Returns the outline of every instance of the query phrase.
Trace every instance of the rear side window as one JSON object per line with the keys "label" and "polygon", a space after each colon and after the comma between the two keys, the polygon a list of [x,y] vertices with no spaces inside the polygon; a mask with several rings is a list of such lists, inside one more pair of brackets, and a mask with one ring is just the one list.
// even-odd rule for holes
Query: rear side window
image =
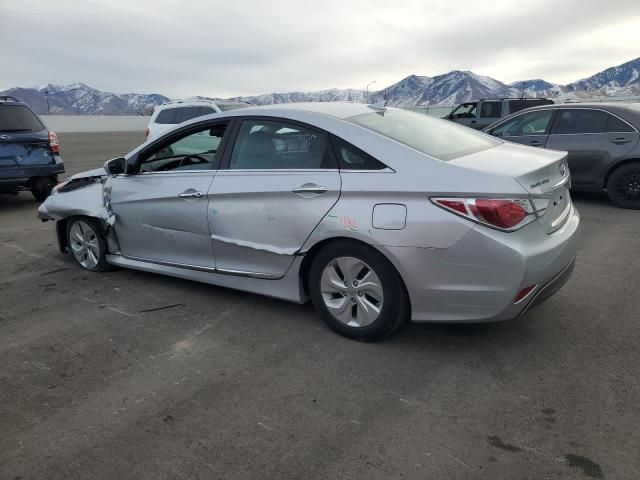
{"label": "rear side window", "polygon": [[609,115],[607,120],[606,129],[607,132],[615,133],[634,132],[635,130],[627,123],[616,117],[612,115]]}
{"label": "rear side window", "polygon": [[502,107],[502,102],[483,102],[481,106],[481,110],[480,114],[481,118],[497,118],[501,117]]}
{"label": "rear side window", "polygon": [[41,121],[38,118],[29,108],[23,105],[12,105],[0,104],[0,132],[32,132],[39,131],[45,128]]}
{"label": "rear side window", "polygon": [[630,126],[616,117],[608,113],[601,110],[581,109],[559,110],[553,133],[560,134],[575,134],[617,132],[628,132],[633,130]]}
{"label": "rear side window", "polygon": [[338,137],[332,136],[332,141],[336,157],[338,158],[339,166],[340,170],[381,170],[387,167],[385,165],[370,155]]}
{"label": "rear side window", "polygon": [[176,118],[177,114],[178,108],[168,108],[170,109],[165,109],[160,112],[156,118],[155,123],[160,124],[177,124]]}

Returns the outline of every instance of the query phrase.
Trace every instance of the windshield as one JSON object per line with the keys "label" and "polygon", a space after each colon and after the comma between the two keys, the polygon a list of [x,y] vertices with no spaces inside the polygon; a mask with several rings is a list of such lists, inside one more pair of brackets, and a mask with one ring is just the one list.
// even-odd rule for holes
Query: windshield
{"label": "windshield", "polygon": [[451,118],[472,118],[476,116],[476,111],[477,103],[473,102],[474,103],[464,103],[457,107],[451,114]]}
{"label": "windshield", "polygon": [[29,108],[23,105],[12,105],[0,104],[0,132],[32,132],[39,131],[45,128],[38,118],[33,113]]}
{"label": "windshield", "polygon": [[417,113],[399,110],[391,110],[383,112],[362,114],[345,119],[350,122],[367,128],[440,160],[448,160],[487,149],[500,144],[500,142],[486,135],[458,125],[454,123]]}

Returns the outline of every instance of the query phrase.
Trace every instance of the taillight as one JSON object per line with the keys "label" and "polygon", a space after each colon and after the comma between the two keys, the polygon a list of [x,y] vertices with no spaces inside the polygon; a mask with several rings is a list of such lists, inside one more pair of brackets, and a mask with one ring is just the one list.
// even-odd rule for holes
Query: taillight
{"label": "taillight", "polygon": [[432,203],[441,208],[479,223],[505,231],[514,231],[533,221],[536,217],[544,214],[548,201],[544,199],[537,199],[533,202],[528,199],[498,198],[449,198],[431,198]]}
{"label": "taillight", "polygon": [[148,128],[145,129],[145,134],[146,138],[148,138],[150,131],[150,129]]}
{"label": "taillight", "polygon": [[51,152],[55,154],[59,154],[59,146],[57,134],[52,131],[50,131],[48,136],[49,138],[49,143]]}

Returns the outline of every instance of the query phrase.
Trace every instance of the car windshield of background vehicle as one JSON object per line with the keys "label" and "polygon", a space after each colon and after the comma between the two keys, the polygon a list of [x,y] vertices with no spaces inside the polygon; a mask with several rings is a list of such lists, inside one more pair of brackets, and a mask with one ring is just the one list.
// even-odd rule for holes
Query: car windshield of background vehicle
{"label": "car windshield of background vehicle", "polygon": [[413,112],[397,110],[391,110],[383,112],[363,114],[348,118],[345,120],[369,129],[408,146],[437,159],[445,161],[491,148],[500,144],[500,142],[484,134],[459,126],[454,123]]}
{"label": "car windshield of background vehicle", "polygon": [[26,106],[18,105],[0,105],[0,132],[33,132],[43,130],[45,127],[35,115]]}

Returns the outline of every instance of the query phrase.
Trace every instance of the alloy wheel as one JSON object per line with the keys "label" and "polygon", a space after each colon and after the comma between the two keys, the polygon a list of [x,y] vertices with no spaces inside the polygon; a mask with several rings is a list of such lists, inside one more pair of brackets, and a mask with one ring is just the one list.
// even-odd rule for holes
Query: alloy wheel
{"label": "alloy wheel", "polygon": [[372,324],[379,316],[382,310],[384,297],[382,284],[377,274],[368,264],[361,260],[353,257],[340,257],[334,259],[324,268],[321,278],[321,284],[320,288],[324,304],[328,310],[339,322],[352,327],[364,327]]}
{"label": "alloy wheel", "polygon": [[94,270],[99,263],[101,254],[99,241],[96,233],[90,225],[82,221],[75,221],[71,227],[69,237],[71,250],[77,261],[85,268],[89,270]]}
{"label": "alloy wheel", "polygon": [[640,201],[640,169],[634,169],[627,172],[619,177],[615,185],[616,193],[625,200],[635,202]]}

